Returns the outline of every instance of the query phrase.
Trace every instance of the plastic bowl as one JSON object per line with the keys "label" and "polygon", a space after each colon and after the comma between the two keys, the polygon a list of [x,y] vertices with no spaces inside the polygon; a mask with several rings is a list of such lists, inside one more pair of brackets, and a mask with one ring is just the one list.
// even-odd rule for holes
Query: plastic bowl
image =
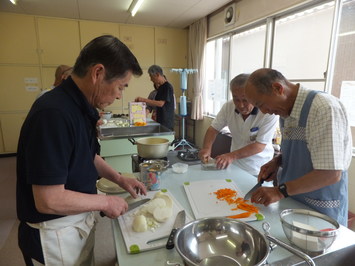
{"label": "plastic bowl", "polygon": [[183,173],[187,172],[188,168],[188,164],[180,163],[176,163],[172,165],[173,172],[176,173]]}
{"label": "plastic bowl", "polygon": [[112,112],[110,111],[106,111],[108,112],[103,112],[102,115],[102,119],[104,119],[108,120],[112,118]]}
{"label": "plastic bowl", "polygon": [[326,215],[313,211],[302,209],[286,209],[280,213],[280,217],[284,233],[290,242],[302,250],[307,253],[319,253],[323,252],[332,245],[338,233],[340,227],[337,221]]}

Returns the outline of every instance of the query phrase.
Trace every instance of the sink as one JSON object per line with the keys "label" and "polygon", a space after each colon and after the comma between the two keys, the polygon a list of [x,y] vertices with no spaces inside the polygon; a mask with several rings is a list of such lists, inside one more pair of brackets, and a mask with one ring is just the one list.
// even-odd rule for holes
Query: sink
{"label": "sink", "polygon": [[[311,256],[316,265],[320,265],[343,266],[350,266],[354,265],[355,244],[350,246],[334,251],[316,256],[316,257]],[[308,265],[306,262],[302,261],[299,257],[292,255],[292,256],[282,260],[276,261],[268,265],[291,265],[304,266]]]}
{"label": "sink", "polygon": [[156,124],[150,125],[149,124],[145,126],[140,126],[118,127],[113,127],[103,128],[105,127],[100,128],[100,139],[115,138],[128,138],[149,136],[160,135],[169,135],[174,134],[174,132],[167,128],[159,124]]}

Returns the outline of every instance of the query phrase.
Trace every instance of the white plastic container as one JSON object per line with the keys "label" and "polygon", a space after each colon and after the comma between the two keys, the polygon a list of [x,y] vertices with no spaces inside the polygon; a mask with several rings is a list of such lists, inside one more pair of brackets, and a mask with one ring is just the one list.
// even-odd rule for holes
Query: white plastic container
{"label": "white plastic container", "polygon": [[188,164],[182,163],[176,163],[172,165],[173,172],[176,173],[183,173],[187,172],[188,168]]}

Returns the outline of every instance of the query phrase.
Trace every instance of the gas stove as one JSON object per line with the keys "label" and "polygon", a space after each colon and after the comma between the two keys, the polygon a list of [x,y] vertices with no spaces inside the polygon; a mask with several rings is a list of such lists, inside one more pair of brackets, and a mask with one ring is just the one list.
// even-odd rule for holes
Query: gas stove
{"label": "gas stove", "polygon": [[199,150],[193,149],[195,150],[186,149],[186,151],[178,151],[178,158],[179,158],[184,161],[198,161],[200,160],[198,156],[198,154]]}
{"label": "gas stove", "polygon": [[193,151],[189,151],[189,150],[185,151],[181,150],[177,151],[176,150],[172,150],[168,152],[167,157],[157,159],[143,158],[136,154],[131,155],[132,161],[132,172],[140,172],[139,165],[141,163],[146,160],[164,160],[168,162],[168,167],[169,169],[172,165],[176,163],[181,162],[191,165],[195,165],[201,163],[197,156],[198,152],[197,150]]}
{"label": "gas stove", "polygon": [[151,159],[153,158],[144,158],[138,155],[138,154],[134,154],[131,156],[132,160],[132,172],[139,172],[140,170],[139,165],[145,161],[154,160],[163,160],[168,162],[169,163],[168,157],[157,158]]}

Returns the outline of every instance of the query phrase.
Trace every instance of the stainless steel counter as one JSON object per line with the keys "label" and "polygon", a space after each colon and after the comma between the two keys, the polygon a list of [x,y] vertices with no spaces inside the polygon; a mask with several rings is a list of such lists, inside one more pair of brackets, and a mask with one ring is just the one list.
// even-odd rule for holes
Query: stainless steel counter
{"label": "stainless steel counter", "polygon": [[[182,183],[190,181],[221,179],[232,179],[245,194],[250,188],[256,184],[256,178],[232,164],[228,169],[217,171],[207,171],[201,170],[201,165],[190,165],[188,171],[183,174],[172,173],[172,169],[168,169],[162,177],[162,187],[168,189],[193,218],[193,213],[187,198]],[[169,265],[176,265],[174,264],[167,264],[167,261],[180,263],[184,265],[178,253],[174,249],[168,250],[164,248],[160,248],[155,250],[142,252],[138,254],[127,254],[125,244],[116,218],[112,222],[115,246],[118,262],[120,266],[142,265],[150,266]],[[271,228],[270,232],[272,236],[276,237],[285,242],[289,243],[283,231],[279,217],[279,213],[284,209],[291,208],[302,208],[309,209],[308,207],[294,200],[288,198],[282,200],[267,207],[259,206],[260,210],[265,216],[265,220],[271,224]],[[301,262],[299,258],[280,247],[278,247],[271,252],[267,262],[272,265],[292,265]],[[334,243],[326,252],[336,251],[355,244],[355,233],[345,227],[341,226],[339,235]],[[253,227],[262,232],[262,221],[248,222]]]}
{"label": "stainless steel counter", "polygon": [[133,138],[151,136],[153,136],[174,135],[174,131],[171,130],[165,127],[158,123],[154,122],[148,122],[146,126],[133,126],[133,125],[126,127],[100,127],[100,133],[99,138],[102,140],[107,140],[121,138]]}

